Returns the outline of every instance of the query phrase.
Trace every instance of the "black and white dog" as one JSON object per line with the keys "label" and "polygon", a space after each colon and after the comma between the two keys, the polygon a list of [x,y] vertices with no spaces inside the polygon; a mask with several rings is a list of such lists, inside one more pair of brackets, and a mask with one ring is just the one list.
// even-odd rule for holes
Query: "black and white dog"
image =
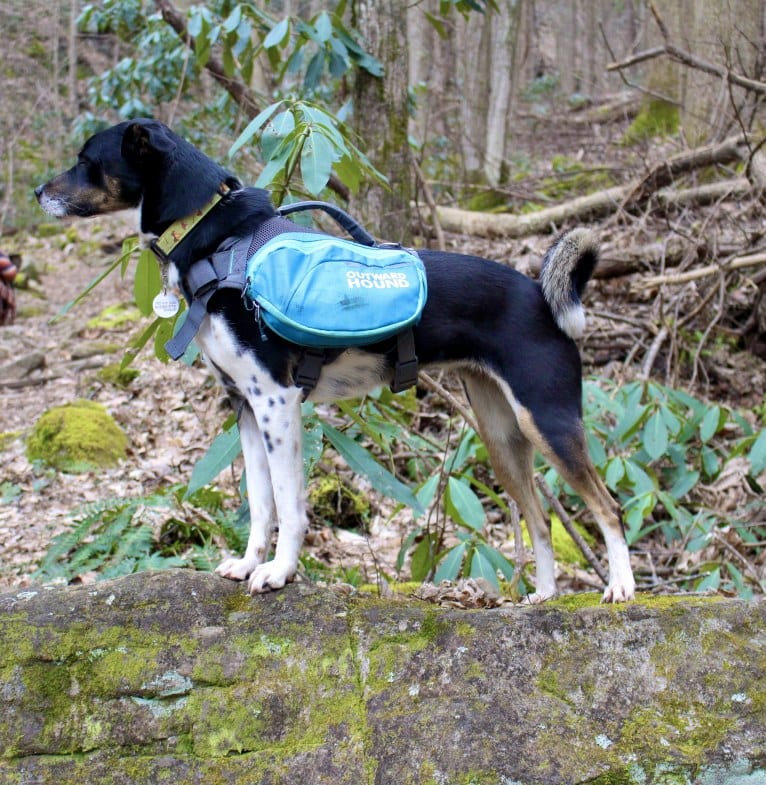
{"label": "black and white dog", "polygon": [[[539,602],[556,594],[551,535],[534,486],[533,459],[536,448],[555,467],[592,512],[605,538],[610,576],[603,601],[627,601],[634,596],[635,585],[618,507],[591,464],[585,441],[581,409],[581,360],[573,339],[583,333],[584,313],[580,298],[599,256],[591,232],[578,228],[559,238],[547,252],[539,283],[503,265],[478,257],[431,250],[419,251],[427,273],[428,301],[413,336],[420,367],[444,366],[460,374],[498,478],[519,505],[530,532],[536,560],[536,592],[530,599]],[[223,288],[209,302],[196,339],[218,379],[241,408],[239,422],[246,469],[252,531],[243,558],[227,558],[216,570],[222,577],[248,581],[251,594],[281,588],[294,577],[308,520],[302,466],[300,405],[302,394],[294,375],[301,349],[270,332],[264,342],[238,291]],[[141,234],[156,239],[173,223],[200,210],[217,191],[226,193],[169,255],[172,269],[181,281],[194,262],[210,255],[227,238],[246,236],[275,213],[266,190],[243,188],[239,180],[156,120],[122,122],[89,138],[80,152],[75,166],[35,190],[42,208],[53,217],[92,216],[129,208],[139,208]],[[310,400],[327,401],[360,395],[391,381],[397,347],[396,342],[329,352]],[[273,529],[279,529],[273,559],[268,560]]]}

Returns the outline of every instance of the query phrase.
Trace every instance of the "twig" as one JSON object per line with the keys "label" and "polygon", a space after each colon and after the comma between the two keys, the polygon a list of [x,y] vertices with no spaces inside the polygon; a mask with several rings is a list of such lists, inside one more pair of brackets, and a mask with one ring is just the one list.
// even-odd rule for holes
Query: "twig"
{"label": "twig", "polygon": [[655,337],[644,359],[639,377],[644,380],[649,379],[657,355],[662,345],[668,336],[669,332],[667,326],[663,326]]}
{"label": "twig", "polygon": [[471,411],[441,384],[434,379],[430,374],[423,372],[419,376],[419,382],[426,388],[442,397],[448,404],[460,414],[469,426],[478,432],[478,426]]}
{"label": "twig", "polygon": [[572,523],[568,515],[559,501],[553,494],[545,481],[540,475],[536,475],[535,480],[538,488],[546,499],[566,530],[580,549],[605,586],[608,582],[608,574],[590,547]]}
{"label": "twig", "polygon": [[758,266],[766,264],[766,252],[748,256],[736,257],[724,265],[718,265],[714,264],[680,273],[655,276],[650,276],[636,283],[637,288],[644,289],[666,284],[681,284],[707,277],[720,273],[752,266]]}
{"label": "twig", "polygon": [[15,389],[19,389],[32,386],[42,385],[63,377],[61,374],[51,374],[51,375],[39,377],[18,379],[6,381],[0,381],[0,388]]}
{"label": "twig", "polygon": [[663,46],[648,49],[633,55],[621,61],[609,63],[606,67],[607,71],[621,71],[634,65],[666,54],[673,60],[689,67],[720,78],[730,83],[761,95],[766,95],[766,82],[748,78],[730,69],[711,62],[683,50],[671,43],[668,31],[654,4],[650,2],[650,7],[665,42]]}

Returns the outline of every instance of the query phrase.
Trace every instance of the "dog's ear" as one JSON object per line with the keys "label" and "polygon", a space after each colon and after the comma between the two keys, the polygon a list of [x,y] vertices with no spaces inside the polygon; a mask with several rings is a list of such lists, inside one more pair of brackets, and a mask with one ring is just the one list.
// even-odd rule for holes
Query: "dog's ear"
{"label": "dog's ear", "polygon": [[167,154],[173,151],[177,147],[171,131],[166,126],[159,122],[151,121],[138,121],[129,125],[125,130],[122,141],[121,152],[126,160],[136,163]]}

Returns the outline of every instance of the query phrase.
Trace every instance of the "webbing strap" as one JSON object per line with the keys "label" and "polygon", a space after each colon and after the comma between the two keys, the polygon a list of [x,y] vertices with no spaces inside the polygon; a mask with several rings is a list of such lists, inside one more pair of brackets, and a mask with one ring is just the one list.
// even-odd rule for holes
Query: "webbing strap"
{"label": "webbing strap", "polygon": [[[397,335],[397,359],[394,369],[394,377],[389,387],[396,394],[417,384],[419,370],[413,331],[410,327]],[[324,350],[319,349],[305,349],[299,360],[294,373],[294,383],[303,389],[303,395],[304,401],[318,383],[326,358]]]}
{"label": "webbing strap", "polygon": [[184,321],[181,327],[174,337],[165,343],[165,349],[172,359],[177,360],[183,355],[189,345],[196,335],[207,312],[207,302],[209,296],[203,299],[194,299],[186,314]]}
{"label": "webbing strap", "polygon": [[235,288],[241,291],[244,286],[244,272],[239,270],[235,264],[235,248],[198,261],[188,270],[184,278],[184,294],[190,306],[181,327],[172,339],[165,343],[165,349],[173,360],[180,358],[196,335],[207,312],[207,305],[213,294],[221,288]]}
{"label": "webbing strap", "polygon": [[395,394],[416,385],[418,377],[418,361],[415,349],[414,331],[411,328],[397,334],[397,360],[394,371],[394,377],[390,387]]}

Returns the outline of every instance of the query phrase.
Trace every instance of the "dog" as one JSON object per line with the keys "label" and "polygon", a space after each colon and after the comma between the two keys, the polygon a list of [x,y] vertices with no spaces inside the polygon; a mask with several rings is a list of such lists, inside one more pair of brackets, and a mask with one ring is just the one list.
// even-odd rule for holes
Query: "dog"
{"label": "dog", "polygon": [[[426,271],[428,298],[413,337],[420,368],[443,367],[459,373],[498,480],[518,503],[531,535],[536,564],[535,591],[528,599],[539,603],[557,594],[550,529],[536,492],[533,471],[535,449],[542,454],[589,507],[602,533],[608,557],[609,579],[602,600],[608,603],[633,599],[635,586],[619,508],[598,475],[588,455],[582,419],[580,355],[574,339],[582,334],[585,316],[580,298],[598,260],[598,246],[591,232],[580,227],[558,238],[546,253],[539,283],[507,266],[479,257],[435,250],[419,250]],[[215,572],[229,579],[247,581],[251,595],[280,588],[294,578],[308,522],[301,445],[302,429],[300,407],[303,391],[294,378],[302,349],[269,331],[261,335],[240,292],[222,288],[208,302],[195,339],[210,367],[236,406],[246,470],[251,527],[244,557],[224,559]],[[142,240],[152,243],[174,223],[198,212],[217,193],[223,195],[168,255],[167,263],[175,281],[183,281],[195,262],[212,254],[225,239],[246,236],[276,214],[267,190],[243,187],[240,180],[157,120],[124,121],[88,138],[72,167],[34,190],[41,206],[51,217],[84,217],[138,208]],[[397,341],[327,352],[308,401],[325,402],[362,395],[393,380]],[[273,557],[268,559],[274,529],[278,532]]]}

